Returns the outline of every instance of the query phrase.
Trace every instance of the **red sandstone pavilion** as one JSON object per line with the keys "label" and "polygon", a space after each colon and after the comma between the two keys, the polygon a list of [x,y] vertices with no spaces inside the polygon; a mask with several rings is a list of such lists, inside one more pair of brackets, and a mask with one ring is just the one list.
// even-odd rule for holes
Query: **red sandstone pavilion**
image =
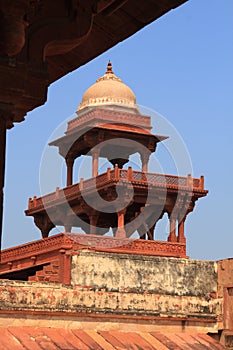
{"label": "red sandstone pavilion", "polygon": [[[68,123],[68,128],[64,137],[52,143],[66,160],[67,168],[67,186],[43,197],[30,199],[26,214],[33,217],[44,238],[5,250],[1,254],[0,275],[0,350],[124,350],[146,350],[233,349],[233,259],[218,261],[200,261],[187,258],[184,230],[185,217],[193,210],[196,199],[206,195],[203,178],[181,177],[149,173],[147,166],[150,155],[164,137],[151,134],[150,117],[139,114],[133,92],[114,76],[110,64],[106,75],[86,91],[77,113],[78,117]],[[16,122],[21,122],[29,111],[45,103],[48,86],[61,77],[85,64],[170,11],[189,1],[185,0],[81,0],[77,1],[13,0],[0,2],[0,72],[0,236],[2,232],[3,197],[5,165],[6,133]],[[90,179],[85,178],[73,185],[73,162],[80,155],[90,155],[93,160],[93,173]],[[170,230],[167,241],[158,241],[154,233],[154,226],[166,212],[170,221]],[[141,171],[123,167],[134,152],[140,153],[142,163]],[[105,157],[113,165],[99,174],[98,157]],[[48,236],[54,225],[64,225],[67,233]],[[80,227],[87,234],[74,234],[71,227]],[[110,88],[112,83],[112,89],[109,95],[104,94],[106,84]],[[105,235],[112,228],[113,238]],[[133,240],[136,230],[139,238]]]}
{"label": "red sandstone pavilion", "polygon": [[[57,147],[67,166],[67,186],[44,196],[30,198],[26,215],[32,216],[42,235],[42,239],[2,251],[0,269],[0,349],[56,349],[83,350],[146,349],[151,350],[214,349],[224,350],[220,342],[232,350],[233,336],[233,267],[231,259],[216,262],[192,260],[186,256],[185,220],[199,198],[206,196],[208,191],[204,189],[204,178],[184,177],[148,172],[149,157],[155,152],[158,143],[162,142],[168,137],[152,134],[151,117],[140,114],[133,91],[116,77],[109,61],[106,74],[85,92],[77,112],[77,117],[69,122],[64,136],[51,142],[51,146]],[[81,156],[92,156],[92,177],[87,179],[81,178],[78,183],[73,183],[73,168],[75,160]],[[156,224],[167,213],[170,223],[170,231],[166,241],[157,240],[154,232]],[[125,168],[130,156],[137,152],[141,157],[141,171],[136,170],[131,167]],[[101,157],[106,158],[110,165],[105,172],[99,173],[99,161]],[[48,237],[55,224],[64,226],[66,232]],[[85,233],[72,233],[72,227],[81,228]],[[106,235],[111,228],[113,236]]]}
{"label": "red sandstone pavilion", "polygon": [[[152,255],[165,256],[186,257],[186,241],[184,233],[184,225],[186,217],[193,209],[196,201],[208,193],[204,188],[204,178],[194,179],[190,175],[182,177],[152,173],[148,173],[148,164],[150,156],[156,149],[158,143],[166,139],[167,137],[152,134],[151,117],[141,114],[137,105],[135,96],[131,89],[127,86],[113,73],[111,64],[109,61],[105,75],[97,80],[84,94],[78,109],[76,118],[70,121],[64,136],[54,141],[49,145],[58,147],[59,153],[65,159],[67,167],[67,187],[61,189],[57,188],[55,192],[39,198],[35,196],[29,202],[26,215],[33,216],[35,223],[41,231],[43,239],[48,237],[50,230],[56,225],[64,225],[66,232],[70,232],[72,227],[81,227],[87,235],[76,235],[76,239],[84,245],[89,245],[109,247],[117,245],[121,249],[127,249],[127,245],[135,246],[138,253],[148,250]],[[79,183],[73,184],[73,170],[74,160],[83,155],[92,157],[92,176],[89,180],[81,178]],[[170,233],[166,242],[155,241],[154,233],[155,225],[162,217],[167,212],[170,222]],[[141,160],[141,171],[136,171],[130,167],[123,169],[124,165],[129,161],[129,156],[138,152]],[[107,159],[112,166],[107,168],[106,172],[100,174],[98,168],[99,156]],[[115,238],[103,236],[111,227]],[[136,230],[140,236],[140,241],[130,238]],[[175,232],[178,225],[178,234]]]}

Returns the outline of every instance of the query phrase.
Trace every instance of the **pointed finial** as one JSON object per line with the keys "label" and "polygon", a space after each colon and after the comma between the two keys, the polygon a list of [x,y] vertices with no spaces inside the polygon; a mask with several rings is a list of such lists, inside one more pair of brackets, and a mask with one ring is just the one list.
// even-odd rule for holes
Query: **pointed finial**
{"label": "pointed finial", "polygon": [[111,61],[109,60],[107,67],[106,75],[107,74],[113,74]]}

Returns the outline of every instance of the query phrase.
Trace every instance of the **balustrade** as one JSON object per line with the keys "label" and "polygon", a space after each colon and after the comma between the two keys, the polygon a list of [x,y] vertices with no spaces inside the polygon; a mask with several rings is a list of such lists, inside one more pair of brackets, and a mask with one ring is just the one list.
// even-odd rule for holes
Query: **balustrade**
{"label": "balustrade", "polygon": [[169,186],[171,185],[177,187],[177,190],[181,186],[186,187],[197,190],[204,190],[204,180],[203,175],[200,179],[196,178],[192,178],[190,175],[187,177],[182,177],[170,175],[166,175],[153,173],[143,173],[139,171],[133,171],[131,167],[128,168],[128,170],[123,169],[119,169],[117,164],[113,170],[108,169],[107,172],[92,178],[85,180],[81,179],[79,184],[71,185],[63,189],[57,189],[56,192],[51,193],[39,198],[38,199],[35,195],[33,199],[29,198],[28,207],[29,210],[43,205],[51,202],[59,198],[60,199],[63,197],[68,198],[73,195],[79,195],[81,190],[88,190],[100,187],[101,186],[110,181],[117,181],[122,180],[131,182],[136,184],[138,183],[147,185],[148,184],[156,186],[157,185]]}

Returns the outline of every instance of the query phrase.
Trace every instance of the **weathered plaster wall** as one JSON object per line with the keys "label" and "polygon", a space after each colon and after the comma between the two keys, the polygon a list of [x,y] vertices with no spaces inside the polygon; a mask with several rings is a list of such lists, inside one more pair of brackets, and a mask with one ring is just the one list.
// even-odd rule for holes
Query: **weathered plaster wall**
{"label": "weathered plaster wall", "polygon": [[162,295],[183,296],[200,296],[210,298],[216,294],[217,290],[217,263],[210,261],[203,261],[175,258],[155,257],[121,254],[94,252],[81,250],[79,255],[72,256],[71,280],[74,285],[86,286],[91,287],[96,290],[106,289],[108,291],[144,293],[144,292]]}
{"label": "weathered plaster wall", "polygon": [[101,313],[106,314],[142,315],[147,316],[176,317],[197,317],[213,319],[221,312],[221,299],[189,296],[180,296],[162,295],[147,293],[113,292],[91,290],[88,288],[65,286],[60,284],[11,281],[6,281],[2,280],[0,283],[0,306],[1,314],[4,310],[25,311],[47,311],[66,312],[70,315],[75,312]]}
{"label": "weathered plaster wall", "polygon": [[[131,324],[132,329],[140,324],[142,330],[144,326],[143,322],[153,330],[162,330],[167,327],[176,331],[182,331],[188,327],[189,331],[208,332],[217,332],[218,326],[217,320],[222,316],[222,307],[223,299],[217,296],[217,264],[214,262],[200,261],[185,259],[167,258],[96,252],[85,250],[72,257],[71,276],[73,285],[64,285],[57,283],[46,283],[0,280],[0,326],[23,319],[24,324],[45,324],[45,319],[49,320],[50,326],[58,326],[58,322],[63,322],[62,326],[68,327],[73,324],[81,323],[83,317],[105,318],[101,322],[107,322],[110,330],[113,324],[120,330],[124,322]],[[116,322],[116,318],[124,319],[123,323]],[[90,327],[100,327],[94,324]]]}

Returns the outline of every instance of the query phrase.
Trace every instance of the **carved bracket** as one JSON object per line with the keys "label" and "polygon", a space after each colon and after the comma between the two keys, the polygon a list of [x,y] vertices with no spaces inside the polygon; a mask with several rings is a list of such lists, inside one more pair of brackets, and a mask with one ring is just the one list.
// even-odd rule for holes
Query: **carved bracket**
{"label": "carved bracket", "polygon": [[29,0],[18,0],[13,2],[11,1],[1,1],[0,6],[0,55],[13,56],[19,53],[22,49],[25,43],[25,29],[27,26],[27,22],[23,19],[29,5]]}
{"label": "carved bracket", "polygon": [[[43,12],[38,19],[34,21],[32,26],[30,26],[28,33],[28,57],[31,62],[40,63],[41,60],[46,61],[46,57],[51,56],[65,54],[81,44],[88,36],[91,30],[93,21],[95,4],[96,4],[96,0],[81,0],[79,1],[72,0],[64,2],[50,2],[44,5]],[[54,17],[50,15],[54,13]]]}
{"label": "carved bracket", "polygon": [[43,238],[47,238],[51,229],[55,227],[55,226],[51,221],[47,215],[48,214],[43,214],[45,215],[39,215],[34,217],[34,222],[36,226],[40,229]]}

